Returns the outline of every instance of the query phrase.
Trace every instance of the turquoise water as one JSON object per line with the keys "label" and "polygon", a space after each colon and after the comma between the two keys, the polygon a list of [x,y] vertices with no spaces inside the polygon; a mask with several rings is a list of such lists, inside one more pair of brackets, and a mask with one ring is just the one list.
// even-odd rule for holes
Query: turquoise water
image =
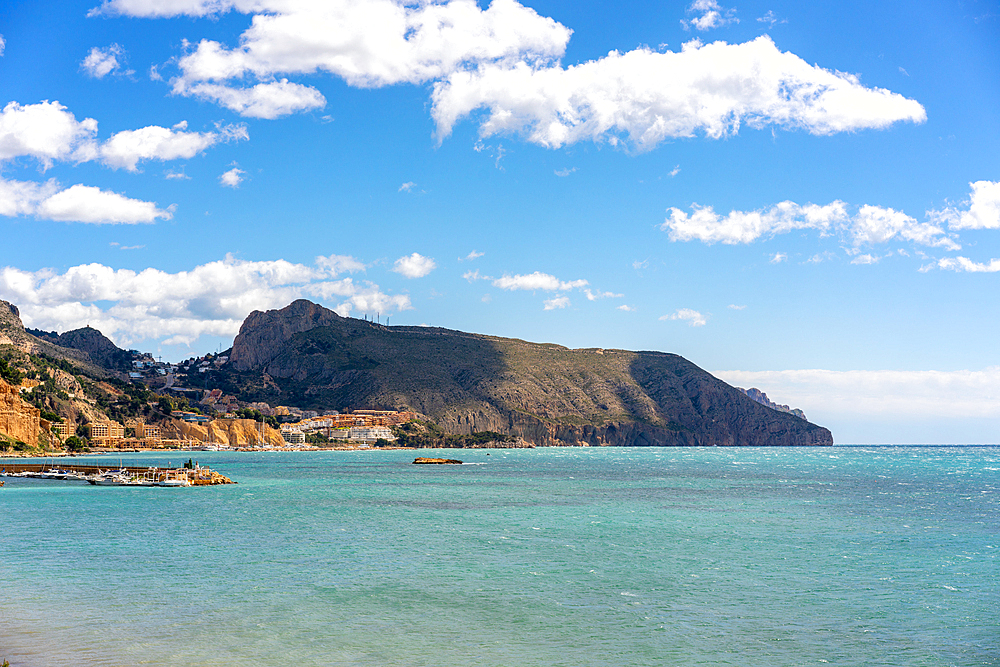
{"label": "turquoise water", "polygon": [[[60,665],[546,665],[589,666],[658,665],[1000,665],[1000,493],[1000,448],[756,448],[468,450],[456,454],[476,466],[412,466],[414,452],[198,453],[200,461],[240,482],[235,486],[186,489],[95,487],[79,483],[9,479],[0,493],[0,655],[14,667]],[[164,464],[168,456],[132,455],[125,464]]]}

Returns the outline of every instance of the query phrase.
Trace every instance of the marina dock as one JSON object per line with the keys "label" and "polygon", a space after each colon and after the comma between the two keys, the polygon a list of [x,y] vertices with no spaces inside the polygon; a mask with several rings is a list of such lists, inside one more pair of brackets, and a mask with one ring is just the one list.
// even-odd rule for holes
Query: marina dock
{"label": "marina dock", "polygon": [[[138,466],[83,464],[75,464],[62,459],[40,463],[0,462],[0,477],[24,476],[25,472],[35,478],[59,480],[68,479],[54,475],[47,477],[34,477],[55,471],[73,474],[72,480],[90,481],[110,474],[114,474],[125,480],[132,480],[121,485],[159,486],[203,486],[227,484],[235,484],[231,479],[207,467],[199,466],[193,468],[162,468],[151,466]],[[173,480],[185,483],[165,483]]]}

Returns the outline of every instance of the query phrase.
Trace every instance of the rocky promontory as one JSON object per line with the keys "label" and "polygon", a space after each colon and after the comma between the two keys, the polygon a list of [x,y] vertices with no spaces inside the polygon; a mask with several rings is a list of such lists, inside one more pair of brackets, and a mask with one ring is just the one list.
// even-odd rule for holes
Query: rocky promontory
{"label": "rocky promontory", "polygon": [[430,327],[389,327],[340,315],[307,301],[297,301],[282,310],[252,313],[243,324],[220,378],[231,392],[246,398],[307,408],[411,410],[429,417],[447,432],[457,434],[491,431],[516,437],[535,445],[639,446],[644,445],[831,445],[830,431],[792,414],[769,409],[680,356],[666,353],[603,349],[576,349]]}

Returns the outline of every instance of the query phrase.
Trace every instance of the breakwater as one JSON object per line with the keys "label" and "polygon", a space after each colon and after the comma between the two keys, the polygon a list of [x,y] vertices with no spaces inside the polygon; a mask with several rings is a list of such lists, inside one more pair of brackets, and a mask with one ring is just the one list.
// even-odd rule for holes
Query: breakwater
{"label": "breakwater", "polygon": [[31,463],[0,461],[0,475],[11,476],[23,473],[43,473],[53,470],[58,470],[73,473],[82,477],[105,474],[110,471],[123,471],[127,475],[134,478],[142,478],[158,481],[166,479],[176,479],[182,476],[188,481],[190,486],[205,486],[236,483],[229,478],[207,467],[197,466],[193,469],[185,468],[161,468],[153,466],[138,466],[83,464],[67,463],[63,458],[53,462]]}

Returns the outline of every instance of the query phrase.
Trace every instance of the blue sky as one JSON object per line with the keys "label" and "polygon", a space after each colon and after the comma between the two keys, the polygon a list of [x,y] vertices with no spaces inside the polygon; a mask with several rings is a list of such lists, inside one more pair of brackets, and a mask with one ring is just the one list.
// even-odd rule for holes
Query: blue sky
{"label": "blue sky", "polygon": [[998,2],[755,3],[441,2],[250,0],[122,0],[48,3],[11,1],[0,7],[0,230],[0,297],[19,305],[26,325],[61,332],[91,323],[118,343],[178,359],[228,346],[246,314],[306,297],[351,316],[377,316],[391,324],[425,324],[576,346],[674,351],[737,385],[758,387],[832,429],[838,442],[997,442],[1000,431],[1000,351],[996,345],[1000,218],[1000,10]]}

